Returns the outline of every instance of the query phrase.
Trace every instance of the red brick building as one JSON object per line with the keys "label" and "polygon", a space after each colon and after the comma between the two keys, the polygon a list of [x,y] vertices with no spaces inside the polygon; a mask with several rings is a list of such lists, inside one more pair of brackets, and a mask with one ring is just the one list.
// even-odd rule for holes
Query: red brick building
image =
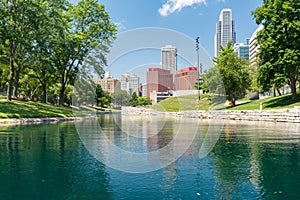
{"label": "red brick building", "polygon": [[174,90],[194,90],[195,83],[198,81],[198,76],[199,76],[197,67],[188,67],[183,69],[177,70],[175,77],[174,84]]}
{"label": "red brick building", "polygon": [[146,89],[146,96],[149,97],[150,97],[150,93],[153,91],[160,92],[168,92],[169,90],[173,90],[173,76],[169,70],[158,68],[149,68],[147,72]]}

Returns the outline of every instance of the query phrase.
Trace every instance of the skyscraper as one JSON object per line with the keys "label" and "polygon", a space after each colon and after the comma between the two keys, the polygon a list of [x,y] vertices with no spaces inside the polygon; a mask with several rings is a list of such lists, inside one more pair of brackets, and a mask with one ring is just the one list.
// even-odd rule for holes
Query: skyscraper
{"label": "skyscraper", "polygon": [[238,57],[239,56],[241,58],[246,59],[244,60],[249,60],[249,38],[248,40],[247,38],[245,43],[238,43],[234,44],[234,51]]}
{"label": "skyscraper", "polygon": [[236,40],[236,35],[235,31],[234,22],[232,19],[232,14],[231,9],[223,9],[220,14],[219,19],[216,24],[216,30],[214,46],[214,53],[215,57],[217,57],[221,48],[219,47],[221,46],[225,47],[230,40],[232,41],[232,44],[235,44]]}
{"label": "skyscraper", "polygon": [[120,78],[121,86],[121,90],[125,90],[126,91],[131,95],[134,93],[132,92],[136,92],[136,94],[139,94],[139,87],[140,81],[139,77],[134,74],[130,73],[125,73],[127,74],[123,74]]}
{"label": "skyscraper", "polygon": [[162,69],[170,70],[170,72],[174,75],[175,75],[177,68],[177,48],[173,46],[169,45],[162,47],[161,52],[162,50]]}
{"label": "skyscraper", "polygon": [[105,72],[105,77],[100,79],[101,78],[97,78],[93,79],[94,83],[99,84],[103,90],[109,93],[110,95],[114,93],[115,92],[120,90],[120,81],[117,79],[110,76],[109,72]]}

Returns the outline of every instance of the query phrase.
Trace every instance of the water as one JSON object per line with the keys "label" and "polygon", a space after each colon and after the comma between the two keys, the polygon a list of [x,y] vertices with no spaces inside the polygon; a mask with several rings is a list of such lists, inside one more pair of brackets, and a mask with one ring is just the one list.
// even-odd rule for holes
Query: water
{"label": "water", "polygon": [[[300,183],[300,143],[299,124],[229,122],[225,123],[218,140],[211,152],[205,158],[199,159],[199,149],[203,143],[204,133],[208,128],[208,121],[200,123],[200,129],[189,148],[179,159],[161,169],[145,173],[128,173],[110,168],[98,161],[85,147],[78,134],[74,123],[66,123],[9,127],[0,127],[0,199],[139,199],[299,199],[300,195],[299,187]],[[157,136],[140,140],[132,138],[128,143],[128,135],[125,137],[121,129],[126,127],[126,131],[133,130],[134,134],[139,134],[128,122],[120,120],[120,116],[102,115],[97,121],[105,131],[109,129],[109,133],[104,131],[100,134],[108,134],[112,142],[125,149],[139,152],[156,151],[171,142],[178,125],[183,124],[187,131],[194,126],[199,127],[197,122],[188,122],[189,129],[183,121],[169,120],[163,123],[159,120],[152,119],[152,121],[142,120],[142,130],[143,134],[160,127],[160,131]],[[94,122],[90,121],[82,123],[92,127]],[[104,138],[95,136],[96,141]],[[165,158],[170,155],[160,155]]]}

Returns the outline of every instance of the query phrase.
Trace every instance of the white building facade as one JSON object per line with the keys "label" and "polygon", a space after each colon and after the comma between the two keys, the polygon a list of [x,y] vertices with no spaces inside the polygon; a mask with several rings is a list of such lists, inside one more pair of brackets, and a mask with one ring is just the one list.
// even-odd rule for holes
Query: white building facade
{"label": "white building facade", "polygon": [[216,25],[216,29],[214,45],[214,53],[215,57],[218,57],[221,47],[221,46],[225,47],[229,41],[232,41],[232,45],[236,43],[236,35],[234,22],[232,19],[232,10],[227,8],[222,10],[219,17],[219,21],[217,21]]}
{"label": "white building facade", "polygon": [[175,75],[175,74],[177,70],[177,48],[174,46],[170,45],[166,45],[166,46],[161,48],[162,56],[162,69],[170,70],[171,74]]}
{"label": "white building facade", "polygon": [[252,65],[256,65],[257,61],[257,54],[259,49],[259,45],[258,45],[256,37],[257,37],[258,32],[262,30],[263,29],[263,25],[259,25],[257,29],[254,32],[251,37],[249,41],[249,56],[250,64]]}
{"label": "white building facade", "polygon": [[131,95],[134,93],[132,92],[136,92],[137,96],[139,93],[140,78],[134,74],[130,73],[126,73],[120,77],[121,89],[126,91]]}

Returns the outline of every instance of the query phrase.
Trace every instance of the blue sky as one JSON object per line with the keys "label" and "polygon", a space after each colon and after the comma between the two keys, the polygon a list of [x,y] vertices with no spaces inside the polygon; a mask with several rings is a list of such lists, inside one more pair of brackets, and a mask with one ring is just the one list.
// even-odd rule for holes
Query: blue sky
{"label": "blue sky", "polygon": [[[246,38],[250,38],[257,26],[250,12],[262,4],[262,0],[100,0],[99,2],[105,5],[106,9],[109,13],[113,21],[117,24],[119,33],[121,34],[127,31],[147,27],[157,27],[169,29],[176,31],[185,35],[194,41],[196,37],[200,36],[200,46],[206,51],[210,61],[212,60],[214,49],[214,38],[216,22],[218,20],[220,12],[223,8],[231,8],[233,17],[235,24],[237,36],[237,42],[244,42]],[[154,67],[160,64],[161,55],[159,48],[152,52],[148,49],[141,52],[129,53],[120,57],[117,61],[110,63],[108,69],[114,77],[118,77],[125,72],[131,71],[134,73],[142,73],[149,67]],[[184,59],[178,58],[178,69],[192,65],[196,66],[196,56],[194,44],[190,45],[191,50],[191,54],[195,55],[195,59],[190,60],[186,63]],[[205,65],[204,69],[214,65],[210,63]],[[199,59],[206,60],[201,58],[202,52]],[[177,44],[170,44],[175,46]],[[142,58],[148,58],[143,60]]]}
{"label": "blue sky", "polygon": [[200,37],[200,43],[206,50],[210,56],[213,56],[214,37],[215,31],[215,25],[220,13],[221,9],[226,8],[231,8],[233,13],[233,19],[236,25],[237,42],[243,42],[245,38],[249,38],[257,26],[251,15],[251,11],[262,4],[262,0],[103,0],[99,2],[104,4],[113,21],[117,23],[120,32],[132,29],[146,27],[160,27],[175,30],[187,35],[192,38]]}
{"label": "blue sky", "polygon": [[[212,60],[214,51],[214,39],[216,22],[219,18],[220,11],[224,8],[231,8],[237,36],[237,42],[244,42],[246,38],[250,38],[257,26],[251,14],[253,10],[262,4],[262,0],[99,0],[99,3],[103,3],[111,18],[118,25],[118,34],[117,39],[113,45],[110,55],[108,55],[108,68],[105,70],[110,72],[112,76],[119,77],[126,72],[132,72],[140,76],[143,83],[147,68],[152,67],[160,67],[161,61],[161,54],[160,47],[167,45],[173,45],[177,47],[178,54],[177,68],[180,69],[189,66],[197,66],[197,55],[195,49],[195,38],[200,37],[200,60],[204,70],[213,66]],[[164,37],[160,38],[159,35],[142,34],[145,41],[138,41],[141,45],[140,48],[128,49],[131,44],[137,42],[135,38],[140,39],[140,35],[136,33],[132,33],[133,30],[146,28],[149,27],[164,28],[162,32],[175,31],[173,40]],[[149,44],[149,40],[162,40],[162,38],[166,41],[158,41],[155,45],[141,46],[145,43]],[[183,40],[178,39],[174,43],[174,39],[178,38],[178,34],[183,34]],[[178,48],[182,44],[184,40],[187,44],[182,48]],[[122,54],[118,54],[119,49],[125,50]],[[189,52],[183,52],[184,50],[189,49]],[[110,60],[109,57],[114,57],[114,60]],[[121,42],[119,38],[123,38]],[[71,1],[76,2],[76,0]],[[121,37],[127,35],[126,37]]]}

